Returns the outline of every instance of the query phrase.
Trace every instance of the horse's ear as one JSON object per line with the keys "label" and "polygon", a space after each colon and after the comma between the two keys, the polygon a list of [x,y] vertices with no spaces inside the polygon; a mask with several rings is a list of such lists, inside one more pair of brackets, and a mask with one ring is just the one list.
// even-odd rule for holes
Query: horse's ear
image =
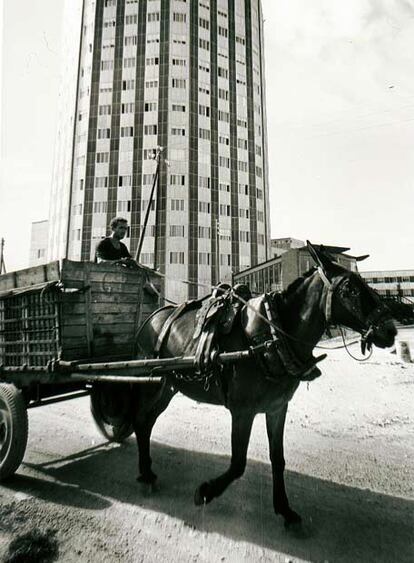
{"label": "horse's ear", "polygon": [[329,267],[331,265],[331,261],[328,256],[324,253],[320,251],[319,251],[313,246],[309,240],[307,240],[307,247],[310,254],[314,261],[315,261],[316,265],[322,268],[322,270],[326,271]]}

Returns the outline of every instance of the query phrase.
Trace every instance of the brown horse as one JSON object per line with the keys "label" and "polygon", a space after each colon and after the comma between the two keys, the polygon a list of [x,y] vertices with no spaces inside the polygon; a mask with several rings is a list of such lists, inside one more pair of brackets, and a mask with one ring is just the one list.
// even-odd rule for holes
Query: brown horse
{"label": "brown horse", "polygon": [[[223,493],[230,484],[244,473],[248,446],[253,421],[257,413],[265,413],[273,477],[273,502],[275,513],[283,515],[286,525],[300,522],[300,516],[290,508],[284,484],[283,434],[287,407],[302,378],[292,373],[275,349],[223,368],[209,383],[195,372],[188,378],[176,373],[169,374],[162,385],[137,386],[133,398],[133,424],[139,451],[139,482],[152,483],[157,479],[151,468],[150,439],[152,428],[158,417],[167,407],[174,394],[179,391],[197,401],[226,406],[232,414],[232,451],[230,465],[226,472],[200,485],[195,493],[195,504],[208,503]],[[358,274],[351,272],[334,262],[325,254],[308,243],[308,248],[317,266],[291,284],[287,290],[280,294],[273,293],[250,300],[229,334],[220,338],[219,345],[221,351],[245,350],[251,344],[266,340],[272,341],[271,327],[265,318],[275,319],[276,307],[278,322],[276,329],[289,340],[292,353],[299,365],[312,366],[312,351],[329,324],[342,325],[359,332],[362,336],[363,347],[374,345],[383,348],[393,345],[396,334],[396,330],[387,308],[383,306],[378,295],[369,287]],[[190,309],[174,320],[159,352],[159,357],[186,356],[194,354],[198,342],[193,337],[196,324],[196,309]],[[148,357],[154,356],[157,342],[164,325],[175,309],[167,306],[153,314],[143,326],[139,336],[139,346]]]}

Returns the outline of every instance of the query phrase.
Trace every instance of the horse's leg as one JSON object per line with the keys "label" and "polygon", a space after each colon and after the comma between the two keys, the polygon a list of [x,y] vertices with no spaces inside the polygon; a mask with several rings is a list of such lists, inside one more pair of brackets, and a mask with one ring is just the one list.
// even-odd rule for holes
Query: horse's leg
{"label": "horse's leg", "polygon": [[283,444],[284,427],[285,423],[287,408],[287,403],[282,410],[276,413],[266,413],[266,424],[269,443],[269,447],[273,478],[273,502],[275,513],[280,514],[284,517],[286,526],[300,522],[301,518],[297,513],[290,508],[285,488],[284,477],[285,461],[284,457]]}
{"label": "horse's leg", "polygon": [[246,464],[247,451],[253,422],[255,414],[246,411],[238,413],[232,412],[232,455],[229,469],[224,473],[218,477],[202,484],[196,489],[194,500],[196,505],[208,503],[214,498],[220,496],[224,491],[235,479],[239,478],[243,475]]}
{"label": "horse's leg", "polygon": [[139,395],[139,399],[136,403],[136,411],[133,415],[133,424],[137,442],[138,450],[138,465],[139,475],[137,479],[140,482],[150,484],[154,483],[158,476],[151,470],[152,460],[150,454],[150,440],[152,429],[158,417],[168,406],[176,391],[165,383],[162,389],[154,391],[153,395],[142,389]]}

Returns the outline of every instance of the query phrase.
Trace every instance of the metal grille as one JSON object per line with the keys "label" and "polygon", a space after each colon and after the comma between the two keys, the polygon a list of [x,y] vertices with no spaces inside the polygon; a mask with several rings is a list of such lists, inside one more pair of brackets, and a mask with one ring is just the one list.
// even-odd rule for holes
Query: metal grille
{"label": "metal grille", "polygon": [[24,293],[0,299],[0,363],[4,366],[46,366],[49,360],[58,356],[59,344],[59,298],[58,293],[41,291]]}

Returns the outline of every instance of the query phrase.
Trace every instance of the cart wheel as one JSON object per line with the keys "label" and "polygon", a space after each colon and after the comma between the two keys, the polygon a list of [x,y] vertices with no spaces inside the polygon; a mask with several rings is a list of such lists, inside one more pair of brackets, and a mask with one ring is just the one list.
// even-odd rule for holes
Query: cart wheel
{"label": "cart wheel", "polygon": [[90,395],[91,412],[96,425],[101,434],[110,441],[121,443],[133,433],[133,427],[129,419],[129,394],[120,388],[120,384],[99,384],[93,386]]}
{"label": "cart wheel", "polygon": [[22,462],[26,448],[28,435],[28,420],[26,406],[22,394],[14,385],[2,383],[0,385],[0,482],[14,474]]}

